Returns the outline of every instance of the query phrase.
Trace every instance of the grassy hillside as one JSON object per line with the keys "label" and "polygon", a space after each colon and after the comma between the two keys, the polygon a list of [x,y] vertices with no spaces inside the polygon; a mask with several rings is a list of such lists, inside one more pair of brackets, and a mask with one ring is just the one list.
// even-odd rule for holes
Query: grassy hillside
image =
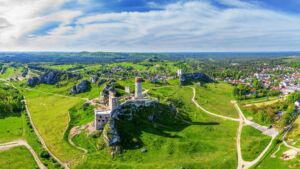
{"label": "grassy hillside", "polygon": [[259,131],[249,126],[244,126],[242,131],[241,140],[241,145],[243,158],[244,160],[249,161],[254,160],[265,148],[269,143],[271,139],[271,137],[264,135]]}
{"label": "grassy hillside", "polygon": [[29,151],[24,147],[16,147],[9,150],[4,151],[0,151],[0,168],[3,169],[31,169],[38,168],[37,164],[35,163],[34,159]]}
{"label": "grassy hillside", "polygon": [[233,95],[233,88],[231,85],[221,82],[219,83],[210,83],[206,84],[202,87],[197,87],[196,90],[197,93],[196,98],[199,104],[209,111],[210,111],[214,113],[232,117],[234,117],[238,118],[238,114],[235,109],[231,101],[235,99]]}
{"label": "grassy hillside", "polygon": [[[208,165],[211,168],[236,168],[237,163],[236,158],[236,147],[235,143],[236,130],[238,123],[216,119],[205,114],[195,107],[191,101],[192,90],[189,88],[170,87],[172,88],[159,88],[150,90],[149,93],[155,97],[159,96],[162,103],[166,103],[171,101],[177,104],[179,113],[184,115],[191,121],[181,121],[184,123],[184,127],[177,126],[179,123],[174,126],[158,125],[157,126],[156,130],[160,130],[167,135],[163,135],[149,130],[150,126],[143,122],[139,129],[141,131],[137,138],[143,143],[142,146],[138,147],[126,148],[122,153],[114,159],[112,159],[107,148],[103,148],[96,152],[88,154],[86,159],[80,162],[76,168],[96,168],[100,166],[103,168],[198,168],[207,168]],[[173,118],[168,116],[160,120],[167,120]],[[78,136],[77,141],[79,141],[82,136]],[[147,149],[147,152],[142,152],[143,149]]]}
{"label": "grassy hillside", "polygon": [[0,119],[0,143],[8,142],[14,140],[18,139],[18,138],[22,137],[23,133],[23,120],[20,114],[16,116],[12,116]]}
{"label": "grassy hillside", "polygon": [[35,91],[23,90],[23,94],[26,96],[27,104],[32,116],[33,121],[38,130],[45,141],[48,147],[53,153],[64,161],[73,159],[81,153],[70,145],[69,145],[64,137],[65,131],[67,127],[69,119],[69,114],[68,110],[77,103],[81,101],[79,98],[72,98],[36,92]]}
{"label": "grassy hillside", "polygon": [[[268,169],[272,168],[277,169],[299,169],[300,167],[300,162],[299,164],[300,157],[299,155],[294,158],[295,159],[287,160],[283,160],[282,157],[283,153],[289,150],[290,149],[286,147],[282,144],[281,144],[279,149],[279,145],[275,146],[267,155],[264,159],[264,160],[260,162],[257,166],[253,167],[255,169]],[[275,157],[273,156],[271,155],[275,155]]]}

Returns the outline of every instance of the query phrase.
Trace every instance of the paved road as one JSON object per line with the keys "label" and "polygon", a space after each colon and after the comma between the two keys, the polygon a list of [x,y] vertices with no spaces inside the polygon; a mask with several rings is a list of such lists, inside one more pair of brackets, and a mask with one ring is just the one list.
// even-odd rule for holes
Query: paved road
{"label": "paved road", "polygon": [[0,144],[0,151],[3,151],[8,150],[14,147],[23,146],[24,146],[29,150],[37,164],[40,169],[46,169],[46,168],[39,158],[38,156],[32,148],[27,142],[28,141],[22,140],[16,140],[11,142]]}

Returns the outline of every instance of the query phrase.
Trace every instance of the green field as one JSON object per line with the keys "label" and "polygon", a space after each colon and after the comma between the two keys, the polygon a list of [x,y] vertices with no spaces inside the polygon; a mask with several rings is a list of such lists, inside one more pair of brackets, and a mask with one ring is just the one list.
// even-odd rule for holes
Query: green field
{"label": "green field", "polygon": [[[143,141],[144,146],[142,147],[147,149],[147,153],[142,153],[141,148],[125,149],[122,154],[113,159],[111,157],[107,148],[88,154],[86,159],[82,160],[76,168],[96,168],[100,166],[103,168],[198,168],[221,168],[236,168],[237,163],[236,156],[236,144],[235,146],[236,129],[239,123],[216,119],[198,110],[191,101],[192,91],[190,88],[168,87],[166,88],[157,88],[149,91],[150,95],[156,97],[160,97],[161,102],[168,102],[169,99],[176,99],[181,105],[179,111],[184,114],[190,119],[191,123],[180,129],[174,125],[172,130],[171,128],[165,131],[167,134],[175,137],[168,137],[148,132],[148,130],[143,130],[139,138]],[[87,142],[86,137],[82,135],[75,138],[73,140],[87,148],[94,144],[86,145],[83,144]]]}
{"label": "green field", "polygon": [[293,145],[299,148],[300,148],[300,116],[298,116],[298,117],[294,123],[293,126],[292,130],[291,130],[287,136],[287,139],[290,140],[296,144]]}
{"label": "green field", "polygon": [[33,169],[38,168],[38,167],[31,154],[25,147],[17,147],[4,151],[0,151],[0,168],[3,169]]}
{"label": "green field", "polygon": [[271,137],[264,135],[259,131],[249,126],[244,126],[242,131],[241,140],[241,147],[242,151],[243,159],[247,161],[251,161],[255,159],[265,148],[269,143],[271,141]]}
{"label": "green field", "polygon": [[2,143],[12,141],[22,137],[23,133],[23,116],[19,115],[14,115],[16,116],[11,116],[0,119],[0,143]]}
{"label": "green field", "polygon": [[[294,159],[288,160],[284,161],[286,160],[281,159],[284,152],[290,149],[286,147],[282,144],[280,144],[280,148],[278,152],[278,149],[279,145],[273,147],[269,153],[266,156],[263,161],[260,162],[258,166],[253,167],[253,168],[258,169],[271,169],[269,168],[276,169],[299,169],[300,167],[300,162],[299,164],[300,157],[298,154]],[[275,157],[272,157],[273,154],[275,154]]]}
{"label": "green field", "polygon": [[68,110],[73,106],[81,101],[79,98],[70,98],[53,95],[45,94],[33,91],[23,90],[23,93],[26,97],[27,102],[33,121],[39,132],[45,141],[49,149],[58,157],[62,160],[65,161],[71,160],[80,155],[80,151],[79,151],[68,144],[67,140],[64,138],[65,134],[65,130],[67,129],[69,118],[69,114]]}
{"label": "green field", "polygon": [[223,115],[231,117],[235,117],[238,118],[238,114],[235,109],[231,101],[235,99],[233,95],[233,88],[231,85],[221,82],[219,83],[212,83],[206,84],[202,87],[198,86],[197,88],[196,86],[196,98],[195,98],[200,105],[209,111],[213,112],[214,113]]}

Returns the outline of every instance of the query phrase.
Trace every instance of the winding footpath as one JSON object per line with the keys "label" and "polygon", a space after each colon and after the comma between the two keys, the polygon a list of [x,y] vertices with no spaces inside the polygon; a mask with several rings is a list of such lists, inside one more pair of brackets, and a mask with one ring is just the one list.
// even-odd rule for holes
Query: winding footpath
{"label": "winding footpath", "polygon": [[196,91],[194,87],[189,87],[193,90],[193,94],[192,101],[196,106],[197,107],[206,113],[211,115],[214,116],[225,119],[238,122],[240,121],[240,119],[229,117],[213,113],[205,109],[201,106],[200,106],[196,100],[195,99]]}
{"label": "winding footpath", "polygon": [[36,163],[40,169],[46,169],[46,168],[39,158],[38,156],[33,149],[27,142],[27,141],[20,139],[21,140],[17,140],[1,144],[0,145],[0,151],[5,151],[15,147],[22,146],[24,146],[29,150],[33,157]]}
{"label": "winding footpath", "polygon": [[[231,103],[233,104],[237,111],[239,115],[239,119],[225,116],[213,113],[207,110],[198,104],[199,103],[195,100],[196,94],[196,89],[193,87],[188,87],[193,90],[193,94],[192,101],[196,106],[204,112],[213,116],[221,118],[227,120],[236,121],[234,122],[239,122],[239,126],[237,132],[237,138],[236,142],[237,146],[238,164],[237,169],[247,169],[253,166],[261,160],[268,151],[270,148],[274,140],[279,133],[278,131],[272,128],[270,130],[268,127],[260,125],[254,122],[247,120],[244,115],[237,103],[236,101],[232,101]],[[241,141],[240,143],[241,137],[242,129],[244,125],[248,125],[260,131],[264,134],[269,136],[273,138],[271,140],[269,143],[256,159],[252,161],[247,161],[243,160],[242,156],[241,145]]]}

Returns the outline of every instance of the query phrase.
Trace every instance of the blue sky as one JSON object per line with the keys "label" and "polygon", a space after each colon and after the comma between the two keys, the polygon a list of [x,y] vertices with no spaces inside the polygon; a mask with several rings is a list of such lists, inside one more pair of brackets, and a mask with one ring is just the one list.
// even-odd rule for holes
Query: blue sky
{"label": "blue sky", "polygon": [[300,51],[300,0],[172,0],[77,0],[0,0],[0,50],[5,51],[107,51],[130,52],[202,52],[209,51],[213,52],[228,51]]}

